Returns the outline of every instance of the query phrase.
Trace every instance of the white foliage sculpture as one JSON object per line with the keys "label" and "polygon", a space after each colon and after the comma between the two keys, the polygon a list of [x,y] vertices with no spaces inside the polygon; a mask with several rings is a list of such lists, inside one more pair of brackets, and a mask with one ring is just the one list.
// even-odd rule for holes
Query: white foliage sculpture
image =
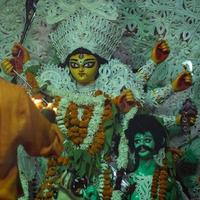
{"label": "white foliage sculpture", "polygon": [[[33,60],[37,60],[41,63],[46,63],[55,59],[55,54],[49,42],[48,34],[56,27],[57,23],[69,16],[78,7],[85,7],[86,9],[98,12],[98,14],[113,20],[117,18],[124,26],[125,32],[121,43],[119,47],[115,52],[114,57],[119,58],[123,63],[128,64],[134,71],[144,65],[149,58],[151,50],[156,40],[163,39],[167,40],[171,50],[169,58],[156,69],[148,83],[148,88],[156,88],[165,85],[174,79],[182,69],[182,63],[186,60],[190,60],[193,65],[193,78],[194,84],[189,90],[175,94],[171,97],[154,111],[157,114],[173,115],[179,111],[185,98],[191,97],[198,108],[200,114],[200,55],[200,0],[99,0],[95,1],[87,0],[79,0],[75,1],[71,0],[42,0],[38,2],[36,14],[33,22],[24,44],[29,50]],[[10,56],[12,47],[14,43],[20,40],[20,36],[25,22],[25,1],[17,0],[0,0],[0,61],[4,58]],[[192,128],[192,134],[197,134],[200,129],[200,119],[197,119],[196,128]],[[116,14],[116,10],[112,5],[112,1],[118,8],[120,14]]]}

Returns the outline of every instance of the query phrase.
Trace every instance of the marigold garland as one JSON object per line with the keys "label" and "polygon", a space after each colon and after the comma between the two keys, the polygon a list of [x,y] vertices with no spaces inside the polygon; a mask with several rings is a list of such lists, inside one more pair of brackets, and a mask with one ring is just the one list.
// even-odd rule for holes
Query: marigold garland
{"label": "marigold garland", "polygon": [[[102,95],[96,97],[77,94],[75,92],[74,94],[70,93],[65,93],[59,105],[57,112],[57,123],[61,130],[67,137],[64,143],[70,144],[73,149],[81,149],[87,151],[93,142],[96,135],[99,136],[100,134],[97,135],[98,132],[101,132],[102,117],[104,113],[104,109],[106,98]],[[84,113],[79,113],[80,110]],[[82,114],[82,117],[77,115]]]}
{"label": "marigold garland", "polygon": [[101,123],[97,132],[93,140],[93,143],[89,146],[88,150],[89,154],[94,155],[95,155],[100,152],[103,147],[105,140],[105,131],[103,126],[104,122],[112,118],[112,106],[111,102],[107,100],[105,103],[103,116],[102,117],[102,123]]}
{"label": "marigold garland", "polygon": [[28,83],[31,87],[32,96],[37,99],[41,99],[42,97],[42,95],[41,95],[39,86],[34,74],[32,72],[28,71],[27,73],[26,71],[26,79]]}
{"label": "marigold garland", "polygon": [[165,166],[166,167],[161,167],[159,179],[159,189],[158,196],[159,200],[165,200],[165,198],[167,191],[168,175],[167,167]]}
{"label": "marigold garland", "polygon": [[111,170],[110,169],[106,169],[108,170],[105,170],[103,174],[104,180],[104,184],[102,194],[103,194],[103,198],[101,199],[105,200],[109,200],[111,199],[113,190],[111,180],[111,176],[110,178],[111,174]]}
{"label": "marigold garland", "polygon": [[152,183],[151,192],[151,196],[152,200],[155,200],[157,198],[157,194],[158,182],[160,170],[158,169],[156,169],[154,173]]}
{"label": "marigold garland", "polygon": [[[160,167],[155,170],[153,177],[151,191],[151,196],[152,200],[156,200],[157,198],[157,196],[159,200],[165,200],[166,195],[167,191],[167,186],[169,173],[168,171],[167,160],[165,157],[163,160],[163,166]],[[178,149],[169,149],[168,152],[169,150],[172,154],[174,162],[176,162],[182,155],[182,151]]]}
{"label": "marigold garland", "polygon": [[[70,97],[71,101],[70,102],[69,98],[62,102],[61,103],[61,107],[59,111],[60,116],[57,117],[58,121],[58,126],[59,124],[61,129],[67,136],[67,140],[71,141],[75,148],[80,148],[86,150],[90,155],[94,156],[99,153],[102,149],[105,142],[105,137],[104,122],[112,118],[112,104],[110,99],[99,90],[95,92],[93,99],[91,98],[84,97],[83,102],[80,99],[81,97],[74,95],[74,98]],[[79,115],[79,109],[82,109],[83,112],[81,117],[77,115]],[[65,112],[63,118],[62,117],[63,110],[62,109],[66,108],[67,106],[67,110],[63,111]],[[64,123],[61,123],[63,119]],[[90,132],[88,136],[89,130]]]}
{"label": "marigold garland", "polygon": [[173,156],[173,159],[175,163],[183,156],[183,151],[179,149],[171,148],[168,150],[171,151]]}
{"label": "marigold garland", "polygon": [[53,158],[49,158],[48,161],[48,167],[47,171],[45,175],[45,180],[41,186],[39,191],[36,196],[35,200],[53,200],[54,198],[54,194],[56,190],[56,189],[53,184],[56,182],[59,177],[58,170],[57,171],[58,166],[67,166],[69,163],[69,158],[64,157],[60,156],[61,157]]}
{"label": "marigold garland", "polygon": [[111,200],[112,196],[113,189],[112,186],[112,180],[111,176],[112,172],[108,165],[103,158],[101,165],[101,174],[99,176],[98,191],[98,195],[99,193],[100,200]]}
{"label": "marigold garland", "polygon": [[155,170],[153,177],[151,189],[151,196],[152,200],[156,200],[158,196],[158,199],[161,200],[165,200],[166,195],[167,191],[168,175],[167,159],[165,157],[163,161],[163,166],[160,167]]}
{"label": "marigold garland", "polygon": [[39,89],[39,86],[36,79],[34,74],[33,73],[28,71],[27,73],[26,71],[26,79],[30,86],[34,89]]}
{"label": "marigold garland", "polygon": [[70,140],[76,145],[80,145],[83,141],[87,134],[87,129],[88,125],[93,113],[93,106],[82,106],[83,110],[84,110],[81,119],[78,119],[78,106],[74,103],[70,103],[65,114],[64,121],[65,126],[68,130],[67,135]]}

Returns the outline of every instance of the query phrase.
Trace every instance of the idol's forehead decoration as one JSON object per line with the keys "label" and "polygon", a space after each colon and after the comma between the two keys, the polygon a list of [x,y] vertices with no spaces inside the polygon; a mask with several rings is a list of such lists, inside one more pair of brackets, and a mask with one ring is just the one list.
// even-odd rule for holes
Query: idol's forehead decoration
{"label": "idol's forehead decoration", "polygon": [[92,12],[84,8],[80,8],[76,11],[65,20],[60,23],[58,27],[54,33],[50,34],[50,38],[59,58],[63,63],[67,56],[67,55],[71,53],[76,49],[81,47],[90,50],[93,54],[97,54],[101,57],[109,60],[111,56],[115,50],[121,39],[123,31],[122,26],[115,21],[111,21],[100,16],[99,16]]}

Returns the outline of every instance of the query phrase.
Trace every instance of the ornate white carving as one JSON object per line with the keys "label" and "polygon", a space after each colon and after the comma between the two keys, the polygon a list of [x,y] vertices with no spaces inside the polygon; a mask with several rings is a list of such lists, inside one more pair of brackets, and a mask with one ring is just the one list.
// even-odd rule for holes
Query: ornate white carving
{"label": "ornate white carving", "polygon": [[146,176],[142,176],[134,174],[133,174],[131,178],[132,178],[133,182],[137,183],[136,184],[136,188],[134,192],[137,195],[139,195],[139,199],[142,200],[152,199],[151,198],[151,192],[152,178],[154,178],[150,175]]}
{"label": "ornate white carving", "polygon": [[99,16],[94,12],[89,12],[91,11],[81,8],[76,11],[60,24],[58,26],[57,30],[50,35],[53,45],[60,60],[64,62],[67,56],[75,50],[81,47],[89,50],[93,53],[98,55],[106,59],[110,59],[118,44],[121,38],[123,29],[119,23],[113,22]]}
{"label": "ornate white carving", "polygon": [[65,91],[85,92],[87,88],[90,90],[100,90],[113,97],[120,95],[122,89],[131,89],[136,99],[143,103],[143,98],[144,98],[142,85],[140,80],[133,74],[128,66],[123,64],[118,60],[111,60],[106,64],[102,65],[99,69],[99,75],[91,89],[90,86],[86,88],[76,84],[71,77],[68,68],[63,69],[54,64],[49,64],[45,65],[39,70],[37,78],[41,86],[47,82],[51,83],[49,87],[48,87],[52,94],[57,95],[61,94]]}
{"label": "ornate white carving", "polygon": [[[121,46],[114,55],[128,64],[135,70],[142,66],[149,59],[151,50],[156,40],[161,38],[168,40],[171,51],[169,58],[163,63],[158,66],[147,84],[149,90],[168,84],[182,69],[182,62],[185,60],[191,60],[194,66],[193,79],[195,82],[190,90],[172,95],[170,98],[155,110],[152,111],[156,114],[175,115],[181,107],[182,103],[186,97],[191,96],[200,110],[199,92],[200,84],[200,52],[198,43],[200,40],[200,2],[196,0],[114,0],[115,6],[112,7],[111,1],[101,1],[81,0],[77,1],[67,0],[49,1],[45,0],[38,2],[37,12],[34,20],[25,42],[24,46],[28,48],[34,60],[39,60],[39,63],[46,63],[51,60],[55,61],[57,59],[52,48],[49,44],[48,34],[55,28],[56,23],[64,19],[74,11],[80,5],[89,10],[97,12],[103,17],[111,17],[108,19],[117,19],[116,7],[120,8],[121,21],[128,30],[122,39]],[[10,50],[14,42],[19,41],[25,20],[25,8],[24,1],[18,0],[7,1],[0,0],[0,61],[4,58],[10,56]],[[101,86],[102,90],[114,95],[119,93],[121,84],[114,89],[108,90],[109,86],[105,89],[103,82],[111,85],[117,82],[109,79],[111,70],[105,71],[106,75],[101,77]],[[66,88],[72,90],[76,89],[76,85],[71,81],[65,81],[71,84],[66,86],[62,78],[71,77],[68,75],[64,76],[69,72],[64,71],[63,76],[57,75],[51,79],[53,84],[57,86],[60,84],[61,88]],[[197,120],[196,128],[192,128],[192,133],[196,133],[200,127],[200,121]],[[44,77],[52,77],[52,69]],[[57,70],[57,66],[52,68]],[[112,71],[113,75],[117,73]],[[118,81],[123,82],[120,78]]]}

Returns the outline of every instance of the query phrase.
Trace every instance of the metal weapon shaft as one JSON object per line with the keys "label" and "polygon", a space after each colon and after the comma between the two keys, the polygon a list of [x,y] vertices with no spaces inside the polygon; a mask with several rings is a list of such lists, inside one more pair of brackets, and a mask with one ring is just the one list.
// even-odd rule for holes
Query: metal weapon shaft
{"label": "metal weapon shaft", "polygon": [[[23,44],[24,41],[28,31],[33,21],[35,15],[36,9],[36,4],[37,4],[39,0],[26,0],[26,20],[23,31],[21,36],[20,43],[21,44]],[[14,68],[13,71],[17,77],[21,79],[26,85],[26,87],[27,85],[32,92],[32,86],[28,83],[24,77],[19,74]],[[21,50],[19,50],[17,57],[20,57],[21,53]],[[43,97],[42,99],[47,105],[48,103]]]}
{"label": "metal weapon shaft", "polygon": [[[16,75],[18,77],[28,86],[31,91],[32,91],[32,86],[25,80],[23,76],[20,75],[17,71],[13,69],[13,71]],[[46,99],[42,98],[42,99],[48,106],[48,101],[47,103]]]}
{"label": "metal weapon shaft", "polygon": [[21,36],[20,42],[22,45],[24,41],[28,31],[33,21],[35,14],[36,10],[36,6],[39,0],[26,0],[26,5],[25,3],[26,9],[26,23],[25,21],[24,29]]}

